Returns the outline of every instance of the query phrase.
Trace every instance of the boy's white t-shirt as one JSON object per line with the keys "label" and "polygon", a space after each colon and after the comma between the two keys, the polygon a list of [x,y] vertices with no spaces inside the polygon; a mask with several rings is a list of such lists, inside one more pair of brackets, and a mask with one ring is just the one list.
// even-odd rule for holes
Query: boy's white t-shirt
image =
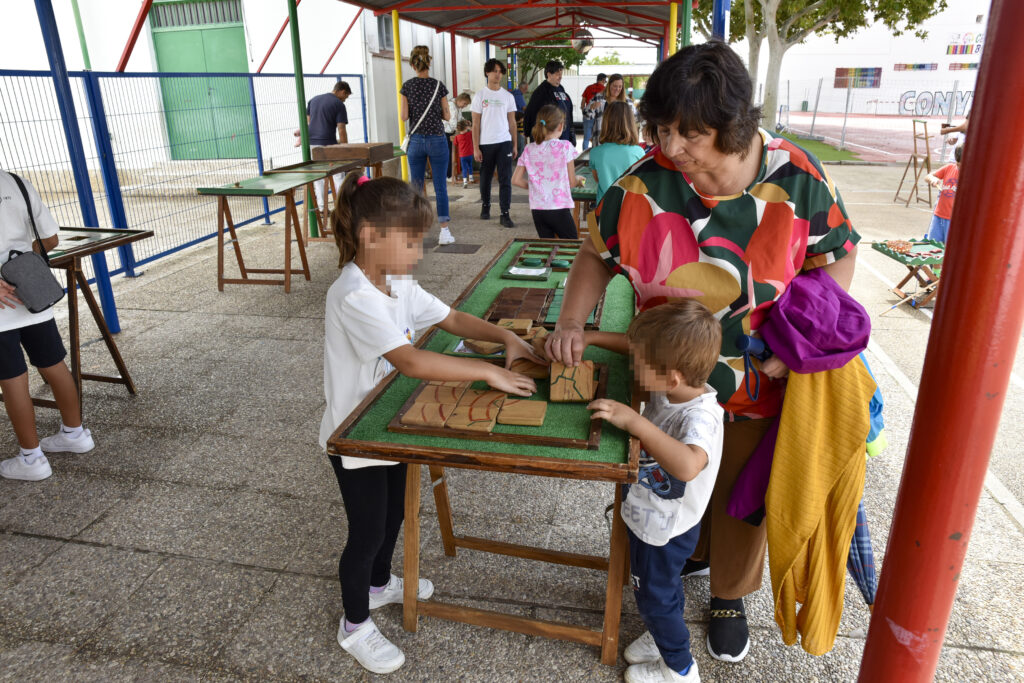
{"label": "boy's white t-shirt", "polygon": [[[662,431],[681,442],[701,447],[708,455],[708,464],[692,481],[686,482],[683,496],[673,499],[665,499],[638,483],[631,484],[622,505],[621,514],[628,528],[642,541],[652,546],[663,546],[671,539],[687,531],[699,523],[709,502],[721,462],[723,439],[723,410],[717,401],[716,391],[707,384],[703,395],[681,404],[670,404],[664,394],[653,392],[642,414]],[[642,451],[641,460],[647,454]]]}
{"label": "boy's white t-shirt", "polygon": [[[377,289],[354,262],[348,262],[326,296],[324,371],[326,407],[319,434],[319,444],[325,449],[330,436],[352,411],[381,380],[394,369],[382,355],[403,345],[412,343],[415,331],[442,322],[451,313],[448,306],[424,290],[412,278],[395,278],[390,280],[391,297]],[[342,456],[343,467],[353,469],[376,465],[394,465],[394,462]]]}
{"label": "boy's white t-shirt", "polygon": [[472,100],[471,111],[481,115],[479,144],[496,144],[512,140],[509,128],[508,114],[517,112],[517,107],[513,95],[503,88],[492,90],[485,85],[475,93]]}
{"label": "boy's white t-shirt", "polygon": [[[24,252],[31,251],[35,239],[25,201],[15,180],[9,173],[0,171],[0,265],[9,261],[9,254],[12,249]],[[54,317],[53,307],[33,315],[22,303],[12,309],[6,305],[0,309],[0,331],[12,330],[47,321]],[[30,199],[32,212],[40,237],[44,239],[56,235],[59,229],[57,224],[32,185],[23,179]]]}

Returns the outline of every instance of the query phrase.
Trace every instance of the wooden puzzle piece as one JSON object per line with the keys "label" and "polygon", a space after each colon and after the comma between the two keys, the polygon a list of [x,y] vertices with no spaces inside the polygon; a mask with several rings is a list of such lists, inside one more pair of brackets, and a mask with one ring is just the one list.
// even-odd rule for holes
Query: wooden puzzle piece
{"label": "wooden puzzle piece", "polygon": [[539,337],[543,338],[548,334],[548,330],[545,327],[535,326],[530,329],[530,331],[521,337],[526,341],[531,342],[535,339]]}
{"label": "wooden puzzle piece", "polygon": [[550,401],[555,402],[588,402],[593,399],[596,388],[596,382],[594,376],[594,366],[593,361],[585,360],[579,366],[572,368],[558,362],[552,362],[550,369]]}
{"label": "wooden puzzle piece", "polygon": [[446,423],[446,427],[450,429],[461,429],[475,431],[490,432],[494,426],[505,397],[504,393],[492,390],[488,391],[467,390]]}
{"label": "wooden puzzle piece", "polygon": [[428,383],[423,389],[417,398],[415,403],[438,403],[452,406],[456,405],[469,386],[469,382],[460,382],[450,386],[443,384]]}
{"label": "wooden puzzle piece", "polygon": [[416,401],[401,418],[401,424],[441,428],[445,426],[455,409],[455,405],[430,402],[422,402]]}
{"label": "wooden puzzle piece", "polygon": [[503,404],[497,420],[498,424],[510,425],[533,426],[538,427],[543,425],[548,402],[507,397]]}
{"label": "wooden puzzle piece", "polygon": [[525,318],[502,318],[495,324],[499,327],[513,331],[517,335],[522,336],[530,332],[533,326],[533,320]]}
{"label": "wooden puzzle piece", "polygon": [[549,375],[549,367],[541,364],[536,363],[526,358],[518,358],[512,362],[509,370],[522,374],[535,379],[547,378]]}
{"label": "wooden puzzle piece", "polygon": [[463,343],[466,348],[475,353],[489,355],[496,353],[504,349],[504,344],[482,340],[464,339]]}

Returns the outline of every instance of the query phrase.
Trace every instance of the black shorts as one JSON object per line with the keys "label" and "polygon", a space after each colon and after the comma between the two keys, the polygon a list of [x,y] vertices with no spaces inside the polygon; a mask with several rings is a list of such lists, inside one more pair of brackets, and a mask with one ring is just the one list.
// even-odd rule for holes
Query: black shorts
{"label": "black shorts", "polygon": [[64,360],[66,352],[55,321],[51,319],[43,322],[12,330],[0,331],[0,380],[9,380],[28,372],[22,350],[22,346],[32,365],[37,368],[48,368]]}

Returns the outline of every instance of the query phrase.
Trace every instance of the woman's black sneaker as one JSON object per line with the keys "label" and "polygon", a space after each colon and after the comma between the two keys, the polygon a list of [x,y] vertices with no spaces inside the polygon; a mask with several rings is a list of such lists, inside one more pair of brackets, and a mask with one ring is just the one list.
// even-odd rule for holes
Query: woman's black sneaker
{"label": "woman's black sneaker", "polygon": [[709,576],[710,572],[709,563],[702,561],[695,561],[691,559],[687,559],[681,572],[681,577],[700,576]]}
{"label": "woman's black sneaker", "polygon": [[481,209],[480,219],[485,220],[490,220],[490,210],[489,205],[483,205]]}
{"label": "woman's black sneaker", "polygon": [[749,632],[742,598],[733,600],[728,600],[712,597],[710,603],[710,619],[707,637],[707,648],[713,658],[728,662],[738,662],[745,658],[749,650]]}
{"label": "woman's black sneaker", "polygon": [[499,223],[503,227],[510,228],[514,228],[515,226],[514,222],[511,219],[509,213],[506,212],[501,214]]}

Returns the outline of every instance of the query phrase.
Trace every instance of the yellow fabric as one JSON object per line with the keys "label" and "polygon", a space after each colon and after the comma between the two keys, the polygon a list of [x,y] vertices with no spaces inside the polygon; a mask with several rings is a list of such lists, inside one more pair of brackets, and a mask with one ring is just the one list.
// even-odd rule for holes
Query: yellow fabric
{"label": "yellow fabric", "polygon": [[[775,617],[787,646],[795,643],[799,631],[803,649],[812,655],[822,655],[832,650],[842,610],[845,585],[845,567],[856,520],[856,510],[863,493],[865,470],[865,443],[870,427],[869,402],[877,386],[859,356],[840,369],[810,374],[789,373],[769,485],[765,500],[769,563],[775,607]],[[798,615],[797,602],[803,603]]]}

